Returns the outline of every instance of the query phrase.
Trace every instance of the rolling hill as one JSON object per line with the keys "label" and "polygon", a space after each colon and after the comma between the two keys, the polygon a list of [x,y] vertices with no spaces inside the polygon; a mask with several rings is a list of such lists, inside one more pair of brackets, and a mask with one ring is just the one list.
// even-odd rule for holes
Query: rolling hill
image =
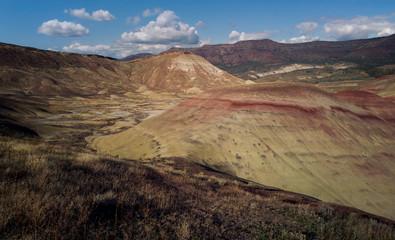
{"label": "rolling hill", "polygon": [[333,95],[313,86],[282,83],[284,84],[266,84],[244,85],[215,89],[183,101],[175,107],[130,129],[114,135],[96,138],[90,146],[101,152],[136,159],[150,159],[172,157],[182,157],[222,172],[263,184],[301,193],[315,197],[322,200],[359,208],[368,212],[395,219],[394,191],[395,173],[394,151],[395,139],[395,125],[368,111],[341,100]]}
{"label": "rolling hill", "polygon": [[191,93],[200,93],[210,88],[244,83],[245,81],[237,78],[224,71],[221,70],[211,64],[203,58],[189,52],[167,52],[159,55],[141,59],[138,59],[130,63],[132,67],[131,76],[132,81],[149,87],[149,88],[169,91]]}

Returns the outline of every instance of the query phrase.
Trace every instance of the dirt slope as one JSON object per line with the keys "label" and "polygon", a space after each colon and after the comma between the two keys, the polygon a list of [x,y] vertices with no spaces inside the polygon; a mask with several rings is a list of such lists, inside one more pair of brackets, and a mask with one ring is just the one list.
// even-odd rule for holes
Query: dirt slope
{"label": "dirt slope", "polygon": [[363,91],[354,90],[344,91],[334,94],[338,97],[348,102],[364,109],[368,110],[372,112],[376,115],[390,122],[395,123],[395,102],[391,101],[390,99],[386,99],[379,96],[375,94]]}
{"label": "dirt slope", "polygon": [[97,138],[90,145],[101,152],[132,158],[183,157],[227,173],[264,184],[312,196],[323,200],[359,208],[368,212],[395,219],[395,191],[393,187],[395,182],[395,126],[372,113],[342,101],[333,95],[311,86],[286,84],[258,84],[231,87],[213,90],[185,101],[165,113],[145,121],[133,128],[112,136]]}
{"label": "dirt slope", "polygon": [[357,88],[357,90],[359,90],[373,93],[378,95],[381,97],[390,99],[394,101],[395,101],[395,75],[387,75],[389,76],[384,76],[373,80]]}
{"label": "dirt slope", "polygon": [[217,68],[203,58],[194,54],[187,52],[170,52],[147,58],[139,59],[130,63],[132,65],[132,69],[131,77],[132,81],[143,84],[151,88],[163,90],[167,90],[179,92],[192,93],[200,93],[204,90],[215,87],[244,83],[244,80],[239,79]]}

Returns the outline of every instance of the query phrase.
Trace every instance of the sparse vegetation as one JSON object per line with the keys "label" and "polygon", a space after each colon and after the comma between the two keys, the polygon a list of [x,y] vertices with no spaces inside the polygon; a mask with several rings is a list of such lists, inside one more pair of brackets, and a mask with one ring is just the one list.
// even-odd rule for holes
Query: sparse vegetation
{"label": "sparse vegetation", "polygon": [[299,196],[247,185],[214,175],[193,172],[180,168],[160,166],[166,159],[150,163],[122,160],[115,158],[93,154],[82,149],[47,144],[34,140],[22,140],[0,137],[0,239],[7,239],[390,239],[395,237],[395,225],[389,221],[371,218],[345,209],[341,211],[334,206]]}

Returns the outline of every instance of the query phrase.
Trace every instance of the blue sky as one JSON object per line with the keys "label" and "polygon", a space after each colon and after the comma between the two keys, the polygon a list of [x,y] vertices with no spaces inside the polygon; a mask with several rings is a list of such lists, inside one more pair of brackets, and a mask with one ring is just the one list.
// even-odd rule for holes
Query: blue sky
{"label": "blue sky", "polygon": [[261,39],[267,38],[280,42],[293,43],[320,40],[334,41],[385,36],[395,33],[395,0],[336,0],[326,1],[308,0],[304,1],[290,0],[267,0],[234,1],[230,0],[202,0],[198,1],[178,0],[159,1],[149,0],[142,1],[122,0],[0,0],[0,42],[60,51],[101,54],[118,58],[141,52],[158,53],[174,46],[187,47],[197,47],[206,44],[232,43],[240,40]]}

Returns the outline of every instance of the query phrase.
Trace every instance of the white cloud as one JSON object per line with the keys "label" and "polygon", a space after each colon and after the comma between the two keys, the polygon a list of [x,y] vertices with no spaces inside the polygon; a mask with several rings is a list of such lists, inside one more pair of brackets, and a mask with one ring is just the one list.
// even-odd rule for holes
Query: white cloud
{"label": "white cloud", "polygon": [[395,15],[394,14],[387,16],[375,16],[371,17],[363,16],[359,16],[352,18],[348,19],[344,18],[332,19],[324,19],[328,22],[324,26],[324,30],[328,37],[333,38],[337,40],[342,40],[359,39],[373,37],[377,36],[380,37],[390,35],[395,33],[395,23],[387,20]]}
{"label": "white cloud", "polygon": [[177,19],[179,19],[179,17],[175,15],[176,14],[172,11],[165,11],[159,15],[156,20],[156,25],[162,27],[167,27],[171,25],[171,24],[176,22],[174,21]]}
{"label": "white cloud", "polygon": [[320,38],[318,37],[314,37],[303,35],[303,36],[291,38],[289,41],[289,43],[300,43],[316,41],[320,40]]}
{"label": "white cloud", "polygon": [[198,21],[195,25],[195,27],[201,28],[205,28],[206,26],[206,24],[204,22],[200,21]]}
{"label": "white cloud", "polygon": [[100,9],[101,10],[98,10],[92,13],[92,19],[98,21],[110,21],[115,19],[115,18],[109,11]]}
{"label": "white cloud", "polygon": [[142,16],[144,17],[148,17],[156,15],[160,13],[161,11],[161,9],[159,8],[155,8],[155,9],[151,11],[150,9],[146,9],[146,10],[142,12]]}
{"label": "white cloud", "polygon": [[229,35],[228,38],[228,42],[230,43],[234,43],[238,41],[253,40],[258,40],[268,38],[272,35],[273,32],[271,31],[267,31],[255,33],[248,33],[248,34],[244,32],[240,33],[236,31],[232,31]]}
{"label": "white cloud", "polygon": [[86,28],[80,24],[65,21],[61,22],[60,22],[56,19],[54,19],[43,23],[42,24],[38,29],[38,33],[39,33],[52,36],[58,36],[71,37],[87,35],[89,34],[89,29]]}
{"label": "white cloud", "polygon": [[[130,32],[126,32],[121,35],[121,39],[117,40],[110,45],[87,45],[76,42],[63,47],[63,51],[82,53],[92,53],[120,58],[141,52],[158,53],[165,51],[172,47],[193,47],[202,46],[210,43],[211,39],[199,39],[198,33],[195,27],[182,22],[178,20],[180,18],[172,11],[164,11],[157,17],[155,21],[151,21],[146,25]],[[132,20],[130,16],[127,20],[130,24]]]}
{"label": "white cloud", "polygon": [[228,41],[231,43],[233,43],[239,41],[240,35],[242,35],[238,32],[233,30],[229,35],[228,37]]}
{"label": "white cloud", "polygon": [[92,45],[86,45],[79,42],[74,42],[69,45],[62,48],[62,50],[68,52],[96,54],[108,56],[113,56],[119,58],[123,58],[132,54],[143,52],[157,53],[165,51],[169,49],[169,46],[165,44],[159,44],[127,43],[117,40],[113,44],[109,45],[100,44],[91,46]]}
{"label": "white cloud", "polygon": [[319,29],[319,24],[315,22],[303,22],[301,23],[296,25],[295,28],[299,30],[301,34],[308,34],[314,32],[318,27]]}
{"label": "white cloud", "polygon": [[208,39],[201,39],[199,43],[200,48],[201,47],[205,45],[207,45],[211,43],[211,39],[210,38]]}
{"label": "white cloud", "polygon": [[67,12],[67,9],[66,12],[67,13],[70,13],[70,15],[80,18],[84,18],[88,19],[92,17],[91,16],[89,13],[87,13],[85,8],[80,8],[82,9],[71,9]]}
{"label": "white cloud", "polygon": [[79,52],[98,53],[102,54],[105,52],[107,52],[111,51],[111,47],[107,45],[97,45],[95,46],[83,45],[78,42],[74,42],[68,46],[64,46],[62,49],[63,51],[70,52]]}
{"label": "white cloud", "polygon": [[175,15],[173,11],[165,11],[157,17],[156,21],[151,21],[146,25],[134,31],[128,33],[124,32],[122,35],[122,41],[129,43],[159,44],[199,44],[199,37],[196,28],[182,22],[176,21],[179,17]]}
{"label": "white cloud", "polygon": [[111,21],[115,19],[115,18],[109,11],[100,9],[100,10],[95,11],[90,14],[88,12],[87,13],[85,8],[80,8],[82,9],[73,9],[63,11],[66,13],[70,13],[70,15],[80,18],[88,19],[98,21],[102,21],[100,22],[107,21]]}
{"label": "white cloud", "polygon": [[177,21],[178,17],[171,11],[165,11],[157,17],[156,21],[151,21],[146,25],[134,31],[128,33],[126,32],[122,34],[121,39],[116,41],[110,45],[98,45],[92,46],[88,45],[84,45],[78,42],[73,43],[68,46],[63,46],[63,51],[83,53],[94,53],[104,55],[114,56],[120,58],[126,57],[131,54],[142,52],[157,53],[165,51],[172,47],[195,47],[204,45],[210,43],[211,39],[200,40],[197,31],[193,26]]}

